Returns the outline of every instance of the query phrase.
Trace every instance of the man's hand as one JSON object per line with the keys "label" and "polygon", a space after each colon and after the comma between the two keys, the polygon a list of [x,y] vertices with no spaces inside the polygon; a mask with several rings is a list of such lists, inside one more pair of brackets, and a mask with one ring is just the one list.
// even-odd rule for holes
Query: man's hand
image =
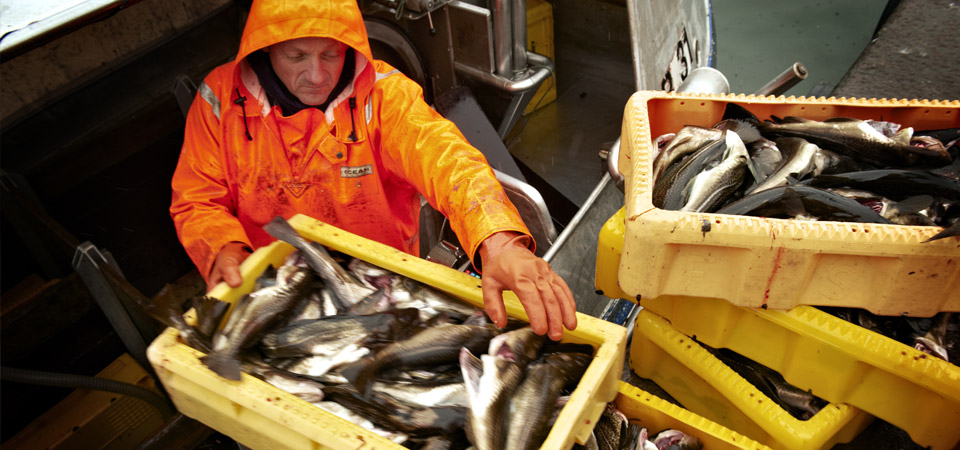
{"label": "man's hand", "polygon": [[547,262],[533,254],[529,249],[529,237],[515,232],[498,232],[485,239],[479,249],[482,265],[482,288],[485,310],[496,326],[501,327],[506,326],[507,318],[502,295],[503,290],[511,290],[517,295],[527,314],[532,328],[536,333],[541,335],[548,333],[549,337],[556,341],[561,340],[564,326],[571,331],[577,327],[576,306],[572,293],[563,279],[552,270]]}
{"label": "man's hand", "polygon": [[230,242],[223,247],[217,255],[207,282],[207,292],[213,289],[218,283],[222,281],[226,282],[228,286],[235,288],[240,286],[242,282],[242,278],[239,270],[239,266],[251,253],[250,249],[246,244],[239,242]]}

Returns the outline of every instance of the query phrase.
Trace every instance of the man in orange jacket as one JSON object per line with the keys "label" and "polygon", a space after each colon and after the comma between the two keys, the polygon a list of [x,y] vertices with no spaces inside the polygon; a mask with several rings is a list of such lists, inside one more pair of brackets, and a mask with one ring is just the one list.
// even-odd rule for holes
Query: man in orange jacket
{"label": "man in orange jacket", "polygon": [[274,240],[261,227],[277,215],[287,218],[300,213],[417,256],[418,250],[420,195],[445,216],[477,269],[481,269],[485,310],[497,326],[505,326],[507,318],[501,294],[506,288],[517,293],[535,331],[559,341],[565,328],[576,328],[575,302],[567,284],[530,250],[536,244],[481,153],[470,145],[457,128],[425,104],[420,86],[384,62],[373,59],[361,14],[355,0],[310,0],[273,2],[253,1],[236,59],[213,70],[203,81],[188,114],[183,149],[172,182],[171,214],[181,241],[210,288],[222,281],[235,288],[241,283],[239,265],[251,251]]}

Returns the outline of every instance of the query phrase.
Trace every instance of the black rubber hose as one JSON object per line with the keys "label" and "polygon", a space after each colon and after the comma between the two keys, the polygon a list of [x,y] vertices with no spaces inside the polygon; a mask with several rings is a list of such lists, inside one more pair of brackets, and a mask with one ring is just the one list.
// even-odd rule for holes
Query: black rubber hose
{"label": "black rubber hose", "polygon": [[0,380],[19,383],[56,387],[79,389],[88,389],[111,392],[137,398],[145,401],[157,410],[165,420],[175,412],[169,402],[154,392],[136,385],[107,379],[78,375],[39,371],[15,368],[0,367]]}

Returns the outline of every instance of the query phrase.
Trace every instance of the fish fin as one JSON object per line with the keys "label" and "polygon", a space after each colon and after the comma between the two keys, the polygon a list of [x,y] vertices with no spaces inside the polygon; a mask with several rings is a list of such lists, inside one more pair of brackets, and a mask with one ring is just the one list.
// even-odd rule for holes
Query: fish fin
{"label": "fish fin", "polygon": [[372,389],[372,380],[375,374],[375,367],[371,364],[369,359],[362,359],[345,365],[337,371],[352,384],[364,399],[369,399]]}
{"label": "fish fin", "polygon": [[944,238],[956,236],[960,236],[960,218],[951,225],[945,228],[939,232],[922,242],[924,243]]}
{"label": "fish fin", "polygon": [[789,187],[785,187],[783,198],[784,200],[784,210],[790,215],[794,217],[805,216],[806,212],[801,196],[793,189]]}
{"label": "fish fin", "polygon": [[752,122],[759,122],[758,117],[742,106],[731,102],[726,105],[722,118],[722,120],[729,119],[737,119]]}
{"label": "fish fin", "polygon": [[237,381],[241,380],[240,369],[240,364],[238,360],[228,352],[219,352],[206,355],[200,359],[206,366],[219,375],[224,378]]}
{"label": "fish fin", "polygon": [[264,231],[265,231],[273,237],[288,243],[300,250],[303,246],[307,244],[295,229],[290,225],[288,221],[281,216],[277,215],[270,222],[263,226]]}
{"label": "fish fin", "polygon": [[230,304],[214,297],[205,296],[194,296],[191,301],[197,317],[198,326],[197,327],[201,334],[210,337],[214,332],[229,308]]}
{"label": "fish fin", "polygon": [[468,395],[472,398],[473,394],[479,391],[479,387],[480,379],[483,373],[483,368],[482,361],[466,348],[461,348],[459,359],[465,385],[467,389]]}

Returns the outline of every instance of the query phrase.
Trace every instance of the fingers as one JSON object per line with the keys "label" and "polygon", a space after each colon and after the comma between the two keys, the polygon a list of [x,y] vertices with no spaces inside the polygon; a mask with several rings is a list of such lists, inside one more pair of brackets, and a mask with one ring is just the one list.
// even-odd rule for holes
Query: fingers
{"label": "fingers", "polygon": [[542,276],[537,279],[537,293],[545,311],[548,330],[548,336],[555,341],[559,341],[563,335],[562,310],[554,291],[552,284],[547,277]]}
{"label": "fingers", "polygon": [[239,287],[242,283],[242,278],[239,269],[239,265],[235,264],[228,264],[224,267],[222,271],[223,275],[223,280],[232,288]]}
{"label": "fingers", "polygon": [[576,306],[576,302],[571,290],[562,278],[555,274],[552,284],[554,292],[557,297],[561,310],[563,323],[566,328],[573,331],[577,327]]}
{"label": "fingers", "polygon": [[488,316],[498,328],[504,328],[507,323],[507,316],[502,297],[502,287],[499,283],[492,279],[484,278],[481,282],[484,306]]}

